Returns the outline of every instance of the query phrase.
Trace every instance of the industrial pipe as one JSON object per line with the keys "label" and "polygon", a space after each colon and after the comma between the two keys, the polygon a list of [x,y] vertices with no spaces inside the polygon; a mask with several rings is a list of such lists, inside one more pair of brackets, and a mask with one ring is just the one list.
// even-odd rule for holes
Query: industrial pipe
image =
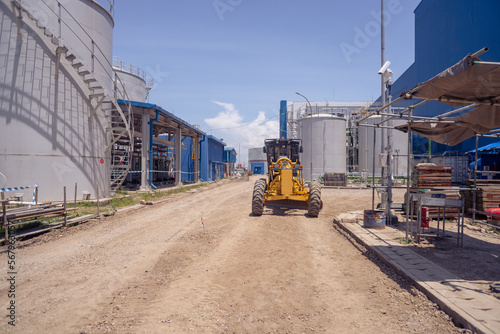
{"label": "industrial pipe", "polygon": [[204,181],[201,177],[201,147],[202,141],[203,143],[206,139],[206,135],[205,135],[201,137],[203,138],[198,142],[199,148],[198,146],[200,156],[199,163],[200,164],[199,169],[199,180]]}
{"label": "industrial pipe", "polygon": [[149,180],[148,180],[150,185],[153,189],[157,189],[157,188],[153,183],[152,169],[153,163],[153,124],[154,122],[159,120],[159,110],[156,109],[156,116],[154,119],[150,119],[149,123],[150,127],[150,143],[149,152],[148,152],[150,157],[149,162]]}
{"label": "industrial pipe", "polygon": [[[386,119],[380,122],[379,124],[381,124],[392,119],[397,117],[401,118],[403,117],[402,115],[410,111],[410,109],[415,109],[420,106],[431,101],[432,100],[426,99],[428,100],[424,100],[414,105],[408,107],[402,111],[397,114],[394,114]],[[412,116],[413,118],[422,119],[428,119],[428,117],[422,117]]]}
{"label": "industrial pipe", "polygon": [[473,54],[470,56],[474,58],[478,57],[488,51],[490,49],[487,47],[484,47]]}
{"label": "industrial pipe", "polygon": [[379,123],[375,124],[359,124],[359,126],[366,127],[379,128],[383,129],[381,128],[390,129],[394,129],[394,127],[384,126],[377,125],[381,123]]}

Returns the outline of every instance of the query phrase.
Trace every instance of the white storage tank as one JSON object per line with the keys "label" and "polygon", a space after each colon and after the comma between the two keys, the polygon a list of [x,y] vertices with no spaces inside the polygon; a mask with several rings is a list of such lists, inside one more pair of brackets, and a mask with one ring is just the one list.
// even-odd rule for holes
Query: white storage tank
{"label": "white storage tank", "polygon": [[123,84],[127,92],[128,96],[131,101],[142,102],[146,102],[146,97],[151,87],[147,86],[147,77],[145,72],[141,69],[135,65],[129,64],[123,61],[118,58],[113,58],[113,67],[116,73]]}
{"label": "white storage tank", "polygon": [[[113,8],[103,7],[106,2],[108,6],[112,6],[114,1],[100,1],[104,4],[91,0],[66,1],[48,0],[20,0],[22,7],[29,11],[38,22],[38,26],[42,26],[59,39],[59,44],[65,46],[69,51],[77,56],[78,61],[87,69],[95,74],[99,82],[111,92],[113,88],[112,53],[112,43],[114,22],[112,14]],[[63,20],[58,20],[59,12]],[[11,2],[6,0],[2,2]]]}
{"label": "white storage tank", "polygon": [[[373,154],[375,154],[375,176],[380,177],[381,173],[380,162],[382,130],[381,128],[368,127],[360,125],[358,128],[358,159],[359,163],[358,167],[358,171],[367,171],[369,176],[373,175]],[[407,172],[408,137],[407,134],[394,129],[392,132],[392,151],[393,149],[392,172],[393,176],[406,176]],[[383,116],[372,116],[360,124],[370,124],[372,125],[381,122]],[[393,126],[405,124],[406,120],[396,119],[392,119]],[[376,135],[375,152],[373,150],[374,130]]]}
{"label": "white storage tank", "polygon": [[[346,119],[342,116],[331,114],[322,113],[318,114],[308,115],[302,118],[298,119],[298,127],[299,137],[302,141],[303,152],[301,155],[301,163],[303,167],[303,173],[305,181],[319,180],[320,177],[326,173],[346,173]],[[312,171],[311,168],[311,160],[312,162]]]}
{"label": "white storage tank", "polygon": [[[1,187],[39,186],[39,200],[44,201],[62,200],[63,196],[63,185],[68,187],[68,200],[73,198],[75,182],[78,184],[78,198],[82,198],[84,192],[95,198],[98,184],[101,197],[110,194],[110,154],[105,150],[109,140],[106,130],[107,124],[101,112],[93,113],[97,101],[91,99],[92,90],[85,81],[90,77],[83,74],[82,68],[94,73],[95,85],[112,92],[112,68],[111,64],[113,19],[109,10],[93,0],[65,1],[59,3],[54,0],[20,0],[22,16],[16,6],[14,12],[11,0],[0,0],[0,42],[1,47],[0,68],[0,121],[0,141],[2,145],[0,156]],[[32,189],[24,192],[23,201],[31,201]]]}

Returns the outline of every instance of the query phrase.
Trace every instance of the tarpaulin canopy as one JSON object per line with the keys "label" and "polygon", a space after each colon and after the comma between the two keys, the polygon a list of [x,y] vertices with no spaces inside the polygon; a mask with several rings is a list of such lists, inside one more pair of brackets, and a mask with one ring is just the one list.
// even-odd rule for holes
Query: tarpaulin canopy
{"label": "tarpaulin canopy", "polygon": [[[407,99],[414,98],[439,101],[454,106],[477,104],[472,110],[456,117],[437,117],[427,120],[411,122],[411,130],[416,132],[436,142],[452,146],[474,136],[479,133],[484,134],[500,126],[500,63],[482,62],[479,58],[469,55],[458,63],[429,80],[402,94]],[[408,132],[408,124],[395,127],[404,132]]]}
{"label": "tarpaulin canopy", "polygon": [[[479,152],[493,150],[500,149],[500,141],[499,141],[481,147],[477,149],[478,151]],[[476,150],[475,149],[467,152],[468,153],[475,153]]]}

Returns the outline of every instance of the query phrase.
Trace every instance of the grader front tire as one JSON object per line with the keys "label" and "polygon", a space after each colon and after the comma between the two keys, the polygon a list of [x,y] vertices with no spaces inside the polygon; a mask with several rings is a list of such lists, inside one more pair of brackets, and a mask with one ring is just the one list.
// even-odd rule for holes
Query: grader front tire
{"label": "grader front tire", "polygon": [[266,179],[260,179],[255,182],[254,186],[252,202],[252,215],[257,216],[261,216],[263,212],[264,202],[264,194],[266,187]]}

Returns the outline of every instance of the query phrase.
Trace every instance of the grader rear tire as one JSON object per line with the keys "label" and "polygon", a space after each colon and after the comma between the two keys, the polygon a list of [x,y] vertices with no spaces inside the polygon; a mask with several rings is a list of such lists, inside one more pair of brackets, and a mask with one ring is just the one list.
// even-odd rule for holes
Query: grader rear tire
{"label": "grader rear tire", "polygon": [[266,179],[262,178],[262,179],[257,180],[254,185],[253,195],[252,202],[252,215],[257,216],[261,216],[263,212],[264,202],[264,194],[266,187]]}
{"label": "grader rear tire", "polygon": [[309,190],[310,196],[309,200],[308,215],[311,217],[318,217],[319,213],[319,212],[322,208],[321,193],[321,189],[319,184],[317,183],[312,183]]}

